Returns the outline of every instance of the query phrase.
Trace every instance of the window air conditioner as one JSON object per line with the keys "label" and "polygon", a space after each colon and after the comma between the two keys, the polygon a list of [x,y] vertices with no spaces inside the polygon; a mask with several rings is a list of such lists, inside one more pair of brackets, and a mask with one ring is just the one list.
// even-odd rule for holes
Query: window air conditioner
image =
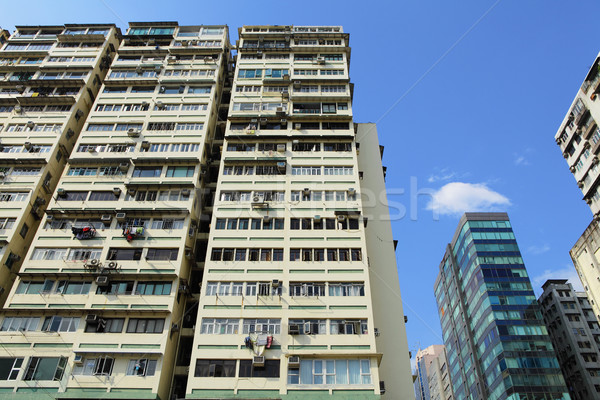
{"label": "window air conditioner", "polygon": [[293,368],[299,368],[300,366],[300,360],[299,356],[290,356],[288,359],[288,367]]}
{"label": "window air conditioner", "polygon": [[278,169],[285,169],[286,167],[286,163],[284,162],[277,162],[277,165]]}
{"label": "window air conditioner", "polygon": [[128,136],[133,137],[139,137],[140,133],[140,130],[136,128],[129,128],[127,132]]}
{"label": "window air conditioner", "polygon": [[96,151],[96,148],[93,146],[88,146],[87,151],[90,153],[92,153]]}
{"label": "window air conditioner", "polygon": [[308,188],[304,188],[303,191],[303,195],[307,195],[306,196],[310,195],[310,189]]}
{"label": "window air conditioner", "polygon": [[263,356],[254,356],[253,359],[253,366],[256,367],[263,367],[265,363],[265,357]]}
{"label": "window air conditioner", "polygon": [[300,332],[299,325],[297,324],[290,324],[288,327],[288,334],[291,335],[298,335]]}
{"label": "window air conditioner", "polygon": [[252,203],[263,203],[264,201],[264,196],[260,195],[254,195],[252,199]]}
{"label": "window air conditioner", "polygon": [[119,188],[113,188],[113,194],[116,196],[120,196],[121,192],[121,189]]}
{"label": "window air conditioner", "polygon": [[171,327],[171,331],[174,332],[179,332],[180,328],[179,324],[173,323]]}
{"label": "window air conditioner", "polygon": [[284,112],[283,107],[277,107],[276,110],[276,114],[279,115],[285,115],[285,110]]}
{"label": "window air conditioner", "polygon": [[254,124],[258,123],[258,119],[254,118],[250,120],[251,125],[252,124]]}
{"label": "window air conditioner", "polygon": [[99,319],[98,315],[96,314],[87,314],[85,319],[87,323],[97,323]]}
{"label": "window air conditioner", "polygon": [[299,123],[295,123],[294,125],[294,129],[296,130],[300,130],[301,128],[301,124]]}
{"label": "window air conditioner", "polygon": [[46,221],[48,222],[52,222],[54,220],[54,216],[52,215],[47,215]]}
{"label": "window air conditioner", "polygon": [[120,163],[119,165],[119,169],[122,171],[127,171],[129,168],[129,163],[125,163],[127,162],[123,163]]}
{"label": "window air conditioner", "polygon": [[25,142],[24,145],[25,149],[29,150],[30,149],[32,148],[32,143],[30,142]]}
{"label": "window air conditioner", "polygon": [[294,88],[300,88],[301,86],[301,81],[294,81],[293,84]]}
{"label": "window air conditioner", "polygon": [[17,113],[21,113],[22,111],[22,107],[19,105],[15,105],[14,107],[14,111]]}
{"label": "window air conditioner", "polygon": [[281,118],[280,123],[283,124],[287,123],[287,119],[285,118]]}
{"label": "window air conditioner", "polygon": [[325,58],[321,56],[320,56],[316,58],[316,62],[319,64],[325,64]]}
{"label": "window air conditioner", "polygon": [[124,221],[126,218],[126,213],[117,213],[116,215],[116,219],[119,221]]}
{"label": "window air conditioner", "polygon": [[131,187],[131,188],[128,189],[127,192],[130,196],[134,196],[136,192],[136,189]]}
{"label": "window air conditioner", "polygon": [[277,147],[277,151],[280,152],[285,152],[286,150],[286,145],[284,144],[278,144]]}
{"label": "window air conditioner", "polygon": [[322,218],[321,217],[320,215],[315,215],[314,217],[314,221],[316,222],[320,222]]}
{"label": "window air conditioner", "polygon": [[271,217],[267,215],[263,216],[263,221],[269,223],[267,222],[271,221]]}
{"label": "window air conditioner", "polygon": [[175,56],[167,56],[167,61],[169,64],[176,63],[177,61],[177,57]]}
{"label": "window air conditioner", "polygon": [[142,141],[141,146],[142,149],[149,149],[150,145],[149,141]]}
{"label": "window air conditioner", "polygon": [[277,279],[273,279],[272,282],[272,287],[274,288],[278,288],[280,285],[280,281]]}
{"label": "window air conditioner", "polygon": [[61,197],[63,197],[67,195],[67,193],[65,189],[64,188],[60,188],[58,189],[57,190],[57,195]]}
{"label": "window air conditioner", "polygon": [[303,325],[304,334],[311,334],[311,323],[309,322],[305,322]]}
{"label": "window air conditioner", "polygon": [[356,192],[354,188],[350,188],[347,190],[348,194],[352,196],[356,194]]}
{"label": "window air conditioner", "polygon": [[182,195],[185,196],[189,196],[190,194],[190,189],[182,189],[181,192]]}
{"label": "window air conditioner", "polygon": [[101,220],[106,226],[106,224],[110,224],[112,221],[112,216],[109,214],[103,214],[105,215],[101,215]]}
{"label": "window air conditioner", "polygon": [[267,123],[267,118],[260,118],[260,123],[264,125],[265,124]]}
{"label": "window air conditioner", "polygon": [[82,365],[83,363],[83,355],[79,354],[76,354],[74,357],[74,364],[78,365]]}
{"label": "window air conditioner", "polygon": [[108,276],[102,275],[103,276],[98,276],[96,279],[96,284],[99,286],[107,286],[109,282]]}
{"label": "window air conditioner", "polygon": [[343,215],[338,215],[337,217],[337,221],[340,222],[341,222],[345,221],[346,217]]}
{"label": "window air conditioner", "polygon": [[165,108],[165,106],[164,102],[160,101],[157,101],[156,104],[157,108],[161,109]]}
{"label": "window air conditioner", "polygon": [[6,175],[5,172],[0,172],[0,180],[1,180],[5,179]]}
{"label": "window air conditioner", "polygon": [[36,124],[32,121],[28,121],[26,124],[27,127],[29,128],[33,128],[35,125]]}

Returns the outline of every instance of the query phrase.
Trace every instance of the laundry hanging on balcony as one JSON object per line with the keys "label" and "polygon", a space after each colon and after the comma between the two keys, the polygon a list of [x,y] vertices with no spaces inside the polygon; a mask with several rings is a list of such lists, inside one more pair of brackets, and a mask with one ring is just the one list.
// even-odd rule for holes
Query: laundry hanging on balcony
{"label": "laundry hanging on balcony", "polygon": [[123,230],[123,235],[126,239],[129,242],[135,239],[144,235],[144,228],[143,226],[140,226],[136,227],[125,227]]}
{"label": "laundry hanging on balcony", "polygon": [[96,231],[94,227],[92,226],[87,226],[82,228],[72,227],[72,232],[76,239],[82,240],[87,239],[91,239],[91,238],[95,237]]}

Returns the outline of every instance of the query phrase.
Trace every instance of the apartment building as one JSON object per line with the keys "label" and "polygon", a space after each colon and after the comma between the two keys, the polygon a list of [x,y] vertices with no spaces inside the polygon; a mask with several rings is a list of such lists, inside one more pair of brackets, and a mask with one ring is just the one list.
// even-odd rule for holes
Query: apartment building
{"label": "apartment building", "polygon": [[556,352],[568,389],[573,400],[585,400],[598,397],[600,392],[600,327],[585,293],[575,291],[570,283],[566,280],[547,280],[542,287],[544,291],[539,298],[542,313]]}
{"label": "apartment building", "polygon": [[571,172],[583,194],[583,199],[589,205],[594,216],[600,216],[600,170],[598,154],[600,150],[600,127],[598,123],[600,119],[600,101],[598,97],[600,90],[600,72],[599,68],[600,54],[593,63],[574,99],[568,113],[563,120],[555,136],[556,142],[562,152]]}
{"label": "apartment building", "polygon": [[454,395],[456,399],[514,400],[526,398],[553,399],[570,399],[556,356],[532,288],[507,213],[466,213],[462,217],[452,240],[446,249],[435,284],[435,292],[442,329]]}
{"label": "apartment building", "polygon": [[5,303],[9,291],[42,218],[68,158],[78,137],[114,55],[120,36],[119,30],[113,24],[89,25],[70,24],[57,26],[19,26],[0,50],[0,131],[2,135],[0,152],[0,262],[4,267],[0,269],[0,305]]}
{"label": "apartment building", "polygon": [[2,29],[0,26],[0,45],[3,45],[8,40],[10,36],[10,32],[8,30]]}
{"label": "apartment building", "polygon": [[[216,189],[186,394],[186,398],[268,398],[279,399],[362,398],[414,398],[393,246],[387,208],[373,201],[385,190],[381,159],[382,154],[374,124],[354,124],[352,117],[352,85],[349,80],[350,38],[339,26],[245,26],[239,29],[237,60]],[[371,208],[363,206],[364,193],[370,194]]]}
{"label": "apartment building", "polygon": [[419,349],[416,356],[416,367],[414,387],[417,400],[445,400],[452,399],[452,389],[448,371],[446,353],[444,345],[432,345],[424,349]]}
{"label": "apartment building", "polygon": [[[110,398],[163,399],[176,398],[186,387],[187,368],[175,368],[178,348],[189,358],[196,313],[194,296],[198,297],[204,253],[201,244],[210,220],[201,212],[207,199],[206,182],[213,135],[217,132],[222,89],[230,60],[228,31],[226,26],[180,26],[174,22],[131,23],[119,46],[113,41],[117,53],[108,73],[94,102],[87,89],[80,92],[91,113],[75,111],[72,123],[83,129],[79,137],[71,132],[70,146],[66,134],[44,153],[18,154],[19,159],[54,160],[64,146],[63,161],[73,149],[63,174],[59,168],[52,170],[52,178],[61,180],[48,205],[47,214],[22,263],[19,277],[10,294],[0,327],[1,354],[0,392],[25,395],[43,392],[59,398]],[[31,140],[34,147],[47,144],[35,128],[27,138],[10,139],[13,124],[38,126],[40,122],[26,110],[25,116],[13,113],[5,125],[4,150],[14,139],[23,148],[22,140]],[[91,27],[77,26],[81,33],[61,32],[57,43],[67,43],[70,50],[101,38]],[[42,70],[41,74],[67,75],[77,63],[72,53],[64,53],[57,62],[64,68],[56,72]],[[48,35],[48,27],[26,32],[20,27],[15,37]],[[34,84],[63,93],[65,84],[36,80]],[[56,124],[67,119],[58,114],[52,121]],[[106,27],[103,38],[115,29]],[[16,155],[5,149],[5,157]],[[5,52],[13,45],[11,38]],[[17,46],[29,48],[33,43]]]}

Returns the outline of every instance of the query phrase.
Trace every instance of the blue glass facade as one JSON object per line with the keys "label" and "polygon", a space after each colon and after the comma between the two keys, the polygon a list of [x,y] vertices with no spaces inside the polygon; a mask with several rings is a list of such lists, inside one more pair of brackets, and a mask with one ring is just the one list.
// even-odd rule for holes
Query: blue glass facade
{"label": "blue glass facade", "polygon": [[467,213],[462,217],[452,242],[446,250],[435,285],[435,294],[446,347],[451,378],[456,399],[523,400],[565,400],[570,399],[556,356],[545,326],[507,215],[503,213]]}

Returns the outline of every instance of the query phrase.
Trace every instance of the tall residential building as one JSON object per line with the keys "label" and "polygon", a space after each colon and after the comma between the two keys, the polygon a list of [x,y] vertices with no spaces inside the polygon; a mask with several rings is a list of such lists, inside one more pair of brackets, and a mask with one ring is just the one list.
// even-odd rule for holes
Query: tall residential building
{"label": "tall residential building", "polygon": [[6,301],[9,291],[59,179],[112,60],[121,33],[113,24],[87,25],[70,24],[62,26],[19,26],[0,51],[0,131],[2,135],[0,147],[0,265],[0,306]]}
{"label": "tall residential building", "polygon": [[432,345],[424,349],[419,349],[416,355],[416,379],[414,383],[414,387],[417,400],[429,400],[431,399],[429,387],[430,387],[429,380],[430,370],[430,366],[437,357],[445,351],[443,345]]}
{"label": "tall residential building", "polygon": [[[12,85],[13,97],[31,99],[38,108],[40,96],[49,99],[43,114],[36,107],[22,104],[20,114],[12,113],[3,135],[4,157],[52,163],[58,154],[66,155],[77,140],[63,175],[58,167],[51,172],[60,182],[49,204],[43,226],[37,231],[6,305],[0,329],[0,393],[41,394],[64,398],[167,399],[184,397],[202,269],[209,217],[201,211],[208,199],[206,183],[213,136],[219,127],[219,105],[230,59],[228,33],[226,26],[179,26],[174,22],[131,23],[118,47],[114,27],[85,26],[20,28],[4,49],[17,55],[30,54],[15,65],[24,65],[23,75],[34,69],[33,81],[25,84],[25,97]],[[98,70],[89,71],[112,43],[118,51],[107,75],[98,96],[94,95],[101,82]],[[87,112],[78,110],[80,103],[93,108],[77,138]],[[50,106],[54,112],[51,120],[44,119]],[[85,89],[83,78],[95,81]],[[23,173],[22,181],[32,180],[30,174]],[[23,149],[44,149],[25,154]],[[52,43],[43,42],[53,32]],[[34,56],[43,60],[40,68]]]}
{"label": "tall residential building", "polygon": [[600,169],[598,155],[600,148],[600,127],[596,121],[600,121],[600,102],[597,97],[600,92],[600,71],[599,67],[600,55],[595,60],[577,94],[555,137],[556,142],[559,146],[574,176],[586,202],[595,216],[600,216]]}
{"label": "tall residential building", "polygon": [[544,320],[551,338],[566,382],[572,398],[576,400],[584,400],[600,397],[600,327],[585,293],[581,292],[575,292],[571,284],[566,280],[547,280],[542,287],[544,291],[539,300]]}
{"label": "tall residential building", "polygon": [[525,398],[570,399],[565,383],[532,288],[507,213],[467,213],[462,216],[451,243],[447,247],[435,285],[435,291],[455,399],[517,400]]}
{"label": "tall residential building", "polygon": [[349,79],[350,37],[338,26],[245,26],[239,30],[238,53],[220,165],[197,318],[186,398],[304,399],[332,398],[391,399],[414,399],[395,257],[387,206],[364,208],[363,199],[371,200],[369,206],[385,191],[380,149],[375,126],[352,123],[352,85]]}
{"label": "tall residential building", "polygon": [[600,221],[595,217],[570,251],[570,255],[596,317],[600,320]]}
{"label": "tall residential building", "polygon": [[9,39],[10,35],[9,31],[7,30],[5,30],[0,27],[0,45],[3,45]]}
{"label": "tall residential building", "polygon": [[443,351],[440,351],[436,357],[432,359],[429,365],[428,375],[429,387],[429,392],[431,400],[452,400],[454,399],[451,381],[449,372],[445,347],[443,347]]}

